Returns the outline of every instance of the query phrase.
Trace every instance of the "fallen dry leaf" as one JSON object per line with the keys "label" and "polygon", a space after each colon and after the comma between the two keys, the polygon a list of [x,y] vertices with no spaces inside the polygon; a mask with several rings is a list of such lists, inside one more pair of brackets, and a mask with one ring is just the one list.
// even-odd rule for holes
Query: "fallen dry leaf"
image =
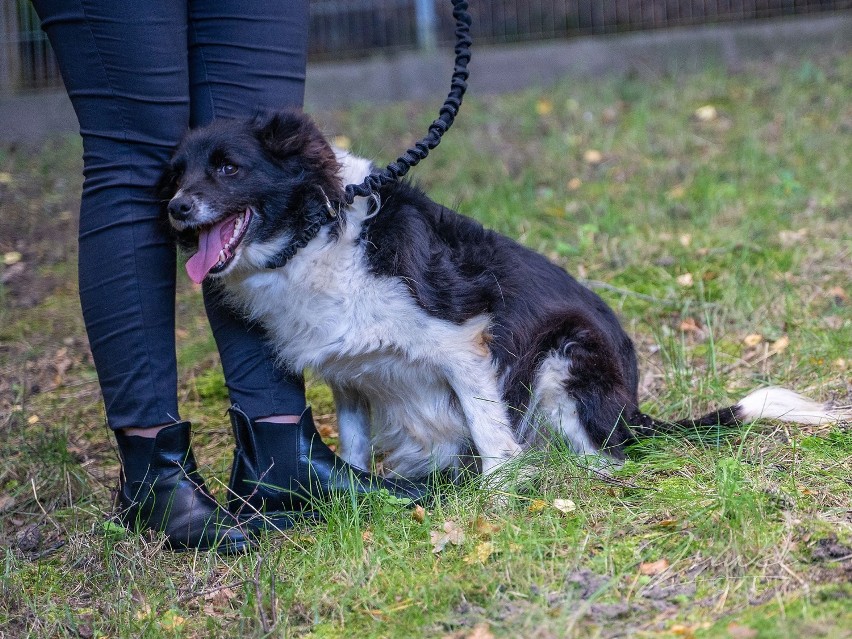
{"label": "fallen dry leaf", "polygon": [[210,609],[216,614],[232,607],[232,602],[237,599],[237,595],[229,586],[206,594],[204,595],[204,599],[207,603],[205,610]]}
{"label": "fallen dry leaf", "polygon": [[3,264],[7,266],[13,265],[21,261],[22,257],[21,253],[17,251],[12,251],[4,253],[3,258]]}
{"label": "fallen dry leaf", "polygon": [[743,340],[744,346],[751,348],[755,347],[763,341],[763,336],[760,334],[754,333],[746,336]]}
{"label": "fallen dry leaf", "polygon": [[536,111],[538,115],[542,116],[546,116],[552,113],[553,109],[553,102],[546,98],[542,98],[537,101],[536,106]]}
{"label": "fallen dry leaf", "polygon": [[39,422],[40,419],[38,415],[31,415],[27,420],[28,425],[33,425]]}
{"label": "fallen dry leaf", "polygon": [[671,189],[667,192],[667,196],[672,199],[679,199],[683,198],[686,192],[686,187],[682,184],[677,184]]}
{"label": "fallen dry leaf", "polygon": [[712,105],[705,105],[698,108],[694,113],[696,119],[702,122],[710,122],[718,118],[718,114],[717,109]]}
{"label": "fallen dry leaf", "polygon": [[659,574],[663,572],[668,568],[670,564],[668,560],[664,558],[658,560],[653,562],[644,562],[640,564],[639,569],[640,574],[648,576],[651,576]]}
{"label": "fallen dry leaf", "polygon": [[532,513],[541,511],[545,509],[548,505],[546,501],[539,499],[533,499],[528,507],[528,511]]}
{"label": "fallen dry leaf", "polygon": [[492,542],[488,541],[477,544],[472,553],[465,557],[464,561],[469,564],[478,563],[485,563],[490,556],[495,552],[495,546]]}
{"label": "fallen dry leaf", "polygon": [[694,282],[694,276],[690,273],[684,273],[676,278],[677,283],[684,287],[688,287],[692,286]]}
{"label": "fallen dry leaf", "polygon": [[577,507],[574,501],[567,499],[555,499],[553,503],[554,508],[565,514],[575,511]]}
{"label": "fallen dry leaf", "polygon": [[171,630],[174,630],[182,626],[187,620],[172,610],[168,610],[159,618],[159,625],[163,628]]}
{"label": "fallen dry leaf", "polygon": [[771,348],[772,353],[779,353],[784,351],[789,345],[790,341],[788,336],[785,335],[780,338],[772,343]]}
{"label": "fallen dry leaf", "polygon": [[500,530],[500,526],[497,524],[490,521],[481,515],[477,517],[477,518],[474,524],[474,528],[477,534],[483,536],[490,535]]}
{"label": "fallen dry leaf", "polygon": [[703,330],[695,319],[691,317],[687,317],[680,323],[679,327],[681,331],[687,333],[691,333],[699,335],[703,333]]}
{"label": "fallen dry leaf", "polygon": [[595,149],[589,149],[584,152],[583,158],[586,163],[594,165],[600,164],[603,160],[603,154],[599,151]]}
{"label": "fallen dry leaf", "polygon": [[678,242],[685,248],[690,246],[692,241],[692,236],[689,234],[681,234],[678,239]]}
{"label": "fallen dry leaf", "polygon": [[582,186],[582,182],[579,178],[575,177],[569,180],[567,184],[567,188],[572,191],[578,190]]}
{"label": "fallen dry leaf", "polygon": [[433,553],[438,553],[442,552],[448,543],[459,546],[464,542],[465,536],[463,530],[453,520],[447,520],[443,525],[443,531],[430,531],[430,541],[433,546]]}

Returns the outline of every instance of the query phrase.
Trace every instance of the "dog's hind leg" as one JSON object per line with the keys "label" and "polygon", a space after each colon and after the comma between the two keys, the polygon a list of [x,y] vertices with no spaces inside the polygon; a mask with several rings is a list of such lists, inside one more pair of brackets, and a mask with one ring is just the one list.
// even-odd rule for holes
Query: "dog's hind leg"
{"label": "dog's hind leg", "polygon": [[370,468],[372,451],[370,431],[370,408],[366,398],[355,390],[331,385],[337,414],[339,437],[339,444],[338,455],[346,462],[353,466],[366,470]]}
{"label": "dog's hind leg", "polygon": [[625,420],[636,410],[635,393],[629,386],[634,374],[623,369],[632,361],[613,352],[608,343],[595,340],[590,331],[576,331],[542,359],[537,371],[533,388],[533,408],[536,417],[545,421],[553,431],[567,442],[573,451],[581,455],[597,455],[602,453],[617,460],[623,459],[623,444],[633,438]]}
{"label": "dog's hind leg", "polygon": [[596,455],[600,449],[592,440],[585,426],[580,419],[576,400],[567,393],[566,384],[570,379],[571,359],[554,354],[544,359],[538,370],[532,409],[534,413],[531,417],[539,428],[551,429],[551,433],[542,433],[546,436],[550,434],[561,436],[575,453],[582,455]]}
{"label": "dog's hind leg", "polygon": [[497,379],[489,358],[472,358],[467,361],[461,361],[449,371],[448,380],[458,402],[467,424],[471,439],[481,460],[483,474],[487,475],[494,472],[503,463],[518,455],[523,450],[512,432],[508,411],[502,400],[498,387]]}

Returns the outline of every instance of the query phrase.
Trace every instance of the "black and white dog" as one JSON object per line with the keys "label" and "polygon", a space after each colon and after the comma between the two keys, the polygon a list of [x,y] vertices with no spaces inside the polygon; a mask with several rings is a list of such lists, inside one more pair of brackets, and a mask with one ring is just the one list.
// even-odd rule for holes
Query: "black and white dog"
{"label": "black and white dog", "polygon": [[460,457],[474,451],[486,475],[528,447],[540,445],[556,433],[577,452],[621,460],[624,446],[636,436],[693,424],[729,425],[762,417],[813,424],[847,416],[780,388],[760,389],[733,406],[700,418],[669,424],[641,413],[637,398],[638,371],[634,346],[605,301],[542,256],[429,199],[424,193],[407,183],[386,185],[375,200],[359,198],[350,207],[343,204],[343,185],[360,182],[372,169],[370,162],[333,149],[308,117],[290,111],[243,122],[217,122],[189,133],[175,155],[162,183],[169,219],[183,245],[193,253],[186,268],[193,281],[216,280],[228,301],[265,327],[282,363],[295,371],[312,368],[332,387],[341,435],[339,452],[346,461],[364,469],[374,454],[382,458],[385,469],[411,477],[454,466]]}

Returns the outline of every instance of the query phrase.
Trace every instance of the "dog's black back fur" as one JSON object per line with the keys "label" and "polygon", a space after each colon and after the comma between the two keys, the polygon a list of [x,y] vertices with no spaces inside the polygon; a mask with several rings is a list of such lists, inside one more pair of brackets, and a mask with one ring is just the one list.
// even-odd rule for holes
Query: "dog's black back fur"
{"label": "dog's black back fur", "polygon": [[490,347],[500,372],[508,371],[504,398],[516,423],[520,421],[529,401],[533,380],[541,359],[554,350],[571,359],[573,370],[582,371],[566,388],[577,402],[579,415],[596,446],[617,451],[632,435],[623,422],[637,412],[637,366],[634,348],[615,315],[602,299],[544,257],[472,220],[432,201],[423,192],[406,182],[385,186],[381,193],[381,213],[366,222],[362,234],[370,267],[376,275],[402,277],[422,309],[434,316],[457,324],[483,313],[493,316]]}

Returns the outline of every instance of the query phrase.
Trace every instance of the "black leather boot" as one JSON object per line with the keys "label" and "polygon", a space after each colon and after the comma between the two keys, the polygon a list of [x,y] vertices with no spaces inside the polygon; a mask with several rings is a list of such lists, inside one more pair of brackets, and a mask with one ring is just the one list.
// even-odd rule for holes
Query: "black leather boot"
{"label": "black leather boot", "polygon": [[210,495],[198,470],[190,445],[190,422],[179,422],[161,429],[154,438],[127,435],[118,429],[115,434],[123,464],[119,501],[121,509],[120,517],[125,526],[136,531],[151,529],[166,534],[168,546],[175,550],[215,550],[224,554],[241,552],[248,547],[249,541],[239,528],[239,522]]}
{"label": "black leather boot", "polygon": [[276,526],[282,519],[285,523],[295,515],[312,515],[317,505],[336,493],[362,495],[384,489],[394,496],[418,502],[426,497],[426,484],[400,479],[387,479],[356,468],[343,461],[323,442],[314,425],[310,408],[306,409],[297,424],[281,424],[252,420],[235,405],[229,410],[234,431],[236,447],[229,488],[229,509],[243,522],[261,513]]}

